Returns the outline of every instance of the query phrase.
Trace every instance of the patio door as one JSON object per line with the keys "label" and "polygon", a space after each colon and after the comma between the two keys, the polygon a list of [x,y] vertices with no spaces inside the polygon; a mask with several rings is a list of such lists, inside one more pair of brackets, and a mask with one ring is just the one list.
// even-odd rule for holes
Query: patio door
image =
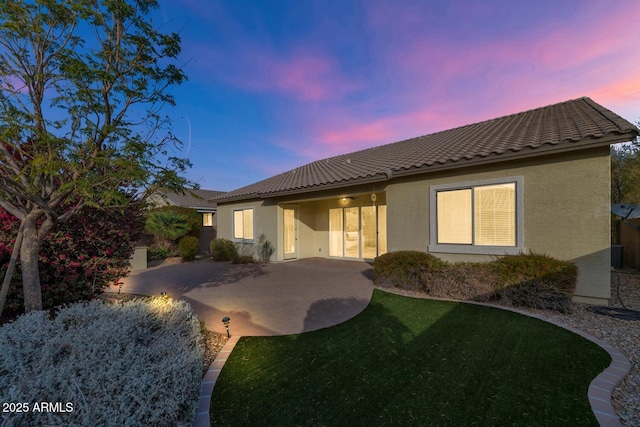
{"label": "patio door", "polygon": [[333,257],[372,259],[387,252],[386,235],[386,205],[370,206],[339,208],[329,209],[329,255]]}
{"label": "patio door", "polygon": [[284,259],[293,259],[297,258],[297,209],[286,208],[283,210],[284,216],[284,223],[283,228],[284,232],[284,236],[283,240],[284,244]]}

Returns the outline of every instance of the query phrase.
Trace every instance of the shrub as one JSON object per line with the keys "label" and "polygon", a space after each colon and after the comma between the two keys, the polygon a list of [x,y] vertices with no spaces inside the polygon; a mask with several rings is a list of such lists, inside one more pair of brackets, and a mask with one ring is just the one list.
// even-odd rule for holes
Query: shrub
{"label": "shrub", "polygon": [[374,271],[377,285],[384,287],[393,287],[425,293],[436,297],[495,302],[504,305],[537,308],[568,312],[572,307],[570,295],[574,291],[577,281],[577,268],[574,264],[538,254],[523,254],[499,258],[487,263],[459,263],[449,264],[423,252],[402,251],[383,255],[374,259]]}
{"label": "shrub", "polygon": [[166,241],[174,241],[186,235],[191,229],[189,222],[185,216],[171,211],[155,211],[148,214],[145,225],[146,230],[157,237],[161,242],[162,245],[166,245]]}
{"label": "shrub", "polygon": [[577,267],[572,263],[555,259],[544,255],[532,253],[512,256],[506,256],[493,261],[491,265],[498,279],[495,291],[483,297],[482,299],[497,302],[504,305],[548,309],[563,312],[570,312],[573,304],[570,297],[575,288],[577,281]]}
{"label": "shrub", "polygon": [[259,247],[260,257],[263,262],[268,263],[271,259],[271,257],[275,251],[275,249],[270,241],[266,239],[266,237],[263,233],[259,238]]}
{"label": "shrub", "polygon": [[483,295],[493,292],[496,282],[496,275],[491,267],[488,263],[476,263],[460,262],[450,264],[445,268],[431,269],[423,273],[421,277],[422,285],[425,292],[429,295],[442,298],[448,298],[464,300],[468,300],[477,299],[478,295]]}
{"label": "shrub", "polygon": [[183,261],[190,261],[194,260],[198,252],[199,241],[198,238],[191,236],[186,236],[181,239],[179,243],[179,252],[181,257]]}
{"label": "shrub", "polygon": [[210,251],[213,261],[231,261],[239,256],[236,247],[233,242],[227,239],[213,239],[210,244]]}
{"label": "shrub", "polygon": [[[125,210],[84,207],[74,216],[73,220],[60,223],[54,232],[45,237],[40,251],[39,266],[43,304],[43,308],[47,309],[62,304],[91,299],[111,283],[120,278],[126,276],[130,268],[129,260],[134,251],[136,242],[141,235],[144,227],[144,214],[142,205],[131,205]],[[19,225],[19,220],[0,207],[0,267],[1,271],[7,267]],[[7,315],[15,315],[24,311],[20,266],[18,262],[7,298],[5,309]]]}
{"label": "shrub", "polygon": [[199,237],[200,232],[202,228],[202,214],[197,211],[196,209],[187,207],[169,205],[171,206],[164,206],[152,209],[148,213],[159,212],[172,212],[180,215],[186,219],[190,226],[190,231],[186,234],[195,237]]}
{"label": "shrub", "polygon": [[376,284],[382,287],[396,287],[409,290],[423,290],[422,281],[422,276],[429,270],[434,269],[438,269],[446,267],[447,263],[432,255],[423,252],[415,251],[399,251],[384,254],[375,258],[373,266],[374,270]]}
{"label": "shrub", "polygon": [[127,425],[190,425],[198,405],[202,368],[203,351],[200,324],[186,302],[156,297],[149,301],[137,300],[116,304],[107,304],[97,301],[76,304],[62,309],[52,321],[46,311],[34,312],[20,317],[15,321],[0,327],[0,340],[3,348],[0,360],[0,402],[60,402],[73,404],[73,412],[56,412],[0,413],[0,425],[102,425],[106,426]]}
{"label": "shrub", "polygon": [[577,267],[572,263],[555,259],[541,254],[529,253],[531,254],[524,254],[505,256],[495,260],[491,263],[500,280],[499,287],[506,287],[525,282],[530,280],[542,278],[551,283],[561,291],[571,292],[575,289],[577,278]]}
{"label": "shrub", "polygon": [[169,248],[163,247],[159,247],[155,248],[148,248],[147,253],[147,259],[148,261],[153,260],[161,260],[166,258],[171,255],[171,251]]}
{"label": "shrub", "polygon": [[232,263],[235,264],[247,264],[254,263],[255,259],[250,255],[238,255],[232,259]]}

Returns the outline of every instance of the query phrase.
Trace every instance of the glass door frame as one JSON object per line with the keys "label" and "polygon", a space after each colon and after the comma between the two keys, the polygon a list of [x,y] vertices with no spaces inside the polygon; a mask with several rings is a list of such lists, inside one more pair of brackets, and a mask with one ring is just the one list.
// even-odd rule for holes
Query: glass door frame
{"label": "glass door frame", "polygon": [[[362,222],[362,208],[375,207],[375,236],[376,246],[375,250],[376,256],[380,255],[380,209],[381,206],[385,206],[385,212],[384,221],[386,222],[386,205],[365,205],[363,206],[354,206],[329,208],[329,223],[328,227],[329,233],[329,257],[334,258],[359,259],[373,259],[371,258],[363,258],[363,244],[364,240]],[[357,208],[358,230],[357,229],[358,253],[356,257],[346,255],[347,253],[346,241],[353,236],[347,236],[346,226],[346,210]],[[331,220],[332,216],[331,212],[341,210],[339,225],[341,230],[337,230],[332,229],[332,224]],[[340,236],[341,243],[341,247],[337,249],[338,254],[332,253],[332,242],[336,236]],[[384,228],[386,231],[386,224]],[[353,233],[351,230],[349,233]]]}
{"label": "glass door frame", "polygon": [[[283,259],[286,260],[297,259],[299,250],[298,245],[298,207],[290,206],[283,209]],[[287,236],[288,238],[287,217],[288,219],[287,211],[293,211],[293,236],[291,236],[293,239],[293,252],[287,252]]]}

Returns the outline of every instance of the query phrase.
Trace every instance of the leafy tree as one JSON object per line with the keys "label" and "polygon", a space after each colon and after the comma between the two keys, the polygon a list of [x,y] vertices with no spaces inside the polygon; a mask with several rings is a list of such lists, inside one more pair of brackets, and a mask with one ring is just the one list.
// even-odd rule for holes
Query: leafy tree
{"label": "leafy tree", "polygon": [[156,211],[149,214],[145,224],[147,231],[156,236],[163,241],[162,243],[166,246],[167,241],[174,241],[186,235],[191,230],[191,226],[185,216],[172,211]]}
{"label": "leafy tree", "polygon": [[[633,141],[625,144],[620,144],[612,146],[610,150],[611,156],[611,204],[618,204],[623,203],[627,204],[640,205],[640,136]],[[611,230],[613,243],[619,243],[620,218],[612,214]],[[640,121],[636,124],[640,127]]]}
{"label": "leafy tree", "polygon": [[612,203],[626,203],[640,205],[640,137],[633,142],[616,146],[612,146],[611,151],[611,199]]}
{"label": "leafy tree", "polygon": [[175,104],[169,88],[186,80],[185,74],[174,63],[180,51],[179,34],[163,34],[152,25],[150,14],[157,6],[157,0],[3,0],[0,4],[0,205],[21,221],[3,285],[5,293],[19,253],[26,312],[42,309],[42,298],[38,259],[43,240],[60,224],[68,220],[85,206],[104,207],[132,203],[125,193],[138,192],[137,202],[157,188],[180,189],[187,183],[181,176],[190,163],[173,155],[168,150],[180,146],[180,141],[172,134],[169,119],[160,115],[163,106]]}

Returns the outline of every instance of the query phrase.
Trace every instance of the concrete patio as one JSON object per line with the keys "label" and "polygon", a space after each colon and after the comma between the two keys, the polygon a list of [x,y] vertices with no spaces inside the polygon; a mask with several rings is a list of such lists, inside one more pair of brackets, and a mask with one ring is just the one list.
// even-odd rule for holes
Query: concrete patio
{"label": "concrete patio", "polygon": [[[172,297],[187,301],[199,317],[205,321],[208,329],[218,332],[225,332],[221,319],[226,316],[231,317],[230,328],[232,334],[246,336],[286,335],[322,329],[345,321],[360,313],[369,303],[373,290],[371,266],[364,262],[314,258],[281,263],[261,264],[235,264],[211,261],[207,259],[188,263],[156,267],[134,272],[124,279],[121,292],[149,295],[156,295],[167,291]],[[106,291],[118,291],[113,287]]]}

